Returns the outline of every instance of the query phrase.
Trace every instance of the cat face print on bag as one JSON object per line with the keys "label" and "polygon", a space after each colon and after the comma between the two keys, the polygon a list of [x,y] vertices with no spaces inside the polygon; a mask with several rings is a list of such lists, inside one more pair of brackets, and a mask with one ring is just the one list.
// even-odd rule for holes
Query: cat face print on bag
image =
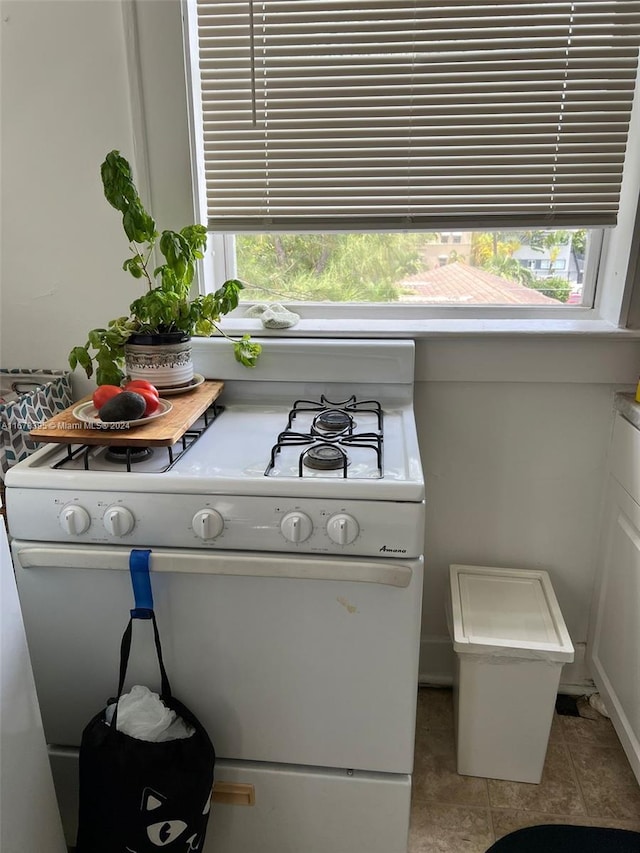
{"label": "cat face print on bag", "polygon": [[196,822],[197,826],[194,831],[192,820],[191,828],[185,820],[175,816],[175,809],[171,807],[169,799],[151,788],[145,788],[142,795],[141,810],[146,819],[146,836],[138,842],[126,847],[127,853],[157,853],[162,850],[168,853],[198,853],[201,849],[204,838],[204,830],[211,803],[210,794]]}

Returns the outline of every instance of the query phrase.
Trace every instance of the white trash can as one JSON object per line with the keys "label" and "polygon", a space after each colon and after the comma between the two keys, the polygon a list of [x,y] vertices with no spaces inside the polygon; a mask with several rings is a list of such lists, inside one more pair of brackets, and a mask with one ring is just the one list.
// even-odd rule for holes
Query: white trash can
{"label": "white trash can", "polygon": [[540,783],[555,705],[562,665],[573,660],[574,650],[547,572],[460,565],[450,565],[450,626],[456,658],[454,697],[458,774],[533,783]]}

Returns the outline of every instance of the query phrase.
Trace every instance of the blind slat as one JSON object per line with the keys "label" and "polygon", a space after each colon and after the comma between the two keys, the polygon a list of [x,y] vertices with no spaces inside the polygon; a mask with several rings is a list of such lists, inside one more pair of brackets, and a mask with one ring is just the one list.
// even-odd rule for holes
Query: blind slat
{"label": "blind slat", "polygon": [[485,217],[487,226],[590,227],[615,224],[637,70],[640,35],[640,0],[574,0],[570,2],[466,2],[462,0],[360,0],[355,9],[351,0],[197,0],[203,150],[209,226],[221,231],[366,229],[469,228]]}

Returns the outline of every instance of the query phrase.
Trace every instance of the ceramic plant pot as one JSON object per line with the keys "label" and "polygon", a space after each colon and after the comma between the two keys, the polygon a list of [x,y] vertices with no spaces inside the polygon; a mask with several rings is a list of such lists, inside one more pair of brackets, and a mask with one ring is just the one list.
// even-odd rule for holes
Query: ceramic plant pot
{"label": "ceramic plant pot", "polygon": [[189,385],[193,379],[193,365],[191,355],[191,336],[181,332],[150,335],[132,335],[125,346],[125,366],[128,379],[143,379],[149,381],[160,390],[177,388]]}

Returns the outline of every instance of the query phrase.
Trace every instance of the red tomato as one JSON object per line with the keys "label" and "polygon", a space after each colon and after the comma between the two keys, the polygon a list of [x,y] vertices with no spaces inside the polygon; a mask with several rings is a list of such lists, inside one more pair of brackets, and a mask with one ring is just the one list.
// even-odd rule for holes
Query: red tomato
{"label": "red tomato", "polygon": [[120,387],[113,385],[102,385],[97,388],[92,397],[92,401],[97,411],[111,398],[122,392]]}
{"label": "red tomato", "polygon": [[138,386],[134,387],[127,385],[125,390],[131,391],[143,397],[146,403],[146,407],[142,417],[147,417],[155,412],[159,407],[159,399],[157,391],[144,388]]}
{"label": "red tomato", "polygon": [[133,380],[126,384],[124,390],[132,391],[142,396],[145,399],[146,407],[142,417],[147,417],[155,412],[159,407],[159,392],[153,384],[145,380]]}
{"label": "red tomato", "polygon": [[132,380],[125,385],[125,390],[132,390],[140,388],[149,389],[147,390],[154,391],[159,397],[159,393],[156,387],[151,383],[145,380],[136,379],[138,380]]}

